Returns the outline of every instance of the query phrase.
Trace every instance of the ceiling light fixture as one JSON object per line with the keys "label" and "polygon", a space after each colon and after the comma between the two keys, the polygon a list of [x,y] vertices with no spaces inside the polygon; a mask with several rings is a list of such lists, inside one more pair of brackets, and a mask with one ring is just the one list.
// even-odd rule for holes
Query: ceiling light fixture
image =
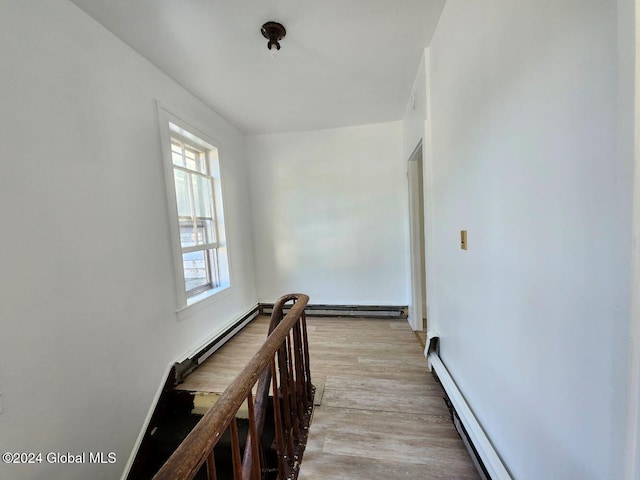
{"label": "ceiling light fixture", "polygon": [[283,25],[277,22],[270,21],[265,23],[262,27],[261,30],[262,35],[269,40],[267,46],[271,53],[274,58],[281,47],[279,42],[282,38],[286,36],[286,31]]}

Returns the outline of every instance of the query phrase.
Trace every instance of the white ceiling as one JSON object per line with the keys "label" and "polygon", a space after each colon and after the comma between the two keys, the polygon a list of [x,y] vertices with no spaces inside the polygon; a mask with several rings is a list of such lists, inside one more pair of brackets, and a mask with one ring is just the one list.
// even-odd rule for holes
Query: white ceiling
{"label": "white ceiling", "polygon": [[[190,0],[71,0],[77,5],[138,52],[247,134],[311,130],[398,120],[402,117],[423,50],[428,45],[445,0]],[[277,58],[271,57],[260,31],[261,24],[271,20],[281,22],[288,31]]]}

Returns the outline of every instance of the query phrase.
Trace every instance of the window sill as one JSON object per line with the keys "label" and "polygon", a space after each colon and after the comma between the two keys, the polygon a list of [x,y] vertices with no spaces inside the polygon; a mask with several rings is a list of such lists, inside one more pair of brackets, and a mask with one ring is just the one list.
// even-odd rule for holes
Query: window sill
{"label": "window sill", "polygon": [[208,290],[187,299],[187,305],[177,310],[176,313],[179,321],[197,312],[206,307],[215,299],[219,299],[228,295],[231,286],[227,284],[214,289]]}

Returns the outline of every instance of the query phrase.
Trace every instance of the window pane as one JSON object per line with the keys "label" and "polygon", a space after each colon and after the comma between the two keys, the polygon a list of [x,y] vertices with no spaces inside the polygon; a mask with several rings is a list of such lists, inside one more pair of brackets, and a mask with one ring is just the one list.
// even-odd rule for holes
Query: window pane
{"label": "window pane", "polygon": [[196,174],[192,175],[192,185],[195,204],[195,215],[198,217],[213,218],[212,203],[213,199],[210,179]]}
{"label": "window pane", "polygon": [[174,168],[174,175],[178,216],[192,217],[192,214],[189,199],[189,178],[188,180],[189,175],[185,172]]}
{"label": "window pane", "polygon": [[183,248],[196,245],[196,230],[194,227],[193,221],[191,217],[187,218],[180,218],[179,221],[180,235],[181,247]]}
{"label": "window pane", "polygon": [[186,167],[193,170],[200,171],[201,167],[200,156],[199,152],[186,146],[185,147],[185,157]]}
{"label": "window pane", "polygon": [[[193,230],[193,224],[191,219],[184,219],[185,239],[188,237],[191,243],[188,245],[183,242],[182,245],[183,247],[191,245],[202,245],[216,242],[214,224],[213,220],[209,219],[197,219],[195,233]],[[181,219],[181,236],[182,234],[182,227],[183,223]]]}
{"label": "window pane", "polygon": [[[219,177],[218,153],[217,149],[178,126],[170,124],[171,137],[170,151],[177,210],[179,236],[183,266],[185,292],[190,302],[202,292],[222,286],[229,286],[228,262],[225,245],[225,235]],[[188,251],[202,248],[204,250]]]}
{"label": "window pane", "polygon": [[176,141],[171,141],[172,160],[175,165],[185,166],[184,159],[182,152],[182,145]]}
{"label": "window pane", "polygon": [[208,251],[196,251],[198,252],[183,253],[183,265],[185,281],[185,289],[187,293],[192,290],[204,287],[211,283],[210,276],[210,271],[208,255]]}
{"label": "window pane", "polygon": [[207,175],[207,164],[205,152],[180,140],[173,138],[171,144],[171,152],[173,164],[185,167],[191,170],[193,170]]}
{"label": "window pane", "polygon": [[211,267],[210,268],[211,278],[211,282],[213,287],[217,287],[221,285],[221,284],[218,254],[218,249],[212,249],[208,251],[209,253],[209,259]]}
{"label": "window pane", "polygon": [[204,244],[209,243],[214,243],[217,241],[215,235],[214,223],[213,220],[207,219],[198,219],[198,231],[199,239],[200,243]]}

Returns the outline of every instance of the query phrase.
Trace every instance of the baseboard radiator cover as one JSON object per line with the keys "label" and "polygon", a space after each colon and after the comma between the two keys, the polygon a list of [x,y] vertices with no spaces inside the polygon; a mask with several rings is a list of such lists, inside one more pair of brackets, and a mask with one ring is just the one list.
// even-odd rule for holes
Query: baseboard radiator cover
{"label": "baseboard radiator cover", "polygon": [[[315,304],[306,306],[305,311],[306,316],[325,317],[381,318],[386,319],[406,319],[408,315],[408,306],[376,305],[337,305]],[[262,314],[271,314],[273,310],[273,303],[260,303],[259,307]]]}
{"label": "baseboard radiator cover", "polygon": [[445,391],[452,410],[454,424],[459,432],[480,474],[487,480],[513,480],[507,469],[482,428],[435,349],[428,346],[427,350],[430,369],[436,374]]}
{"label": "baseboard radiator cover", "polygon": [[253,309],[243,315],[239,318],[223,332],[219,334],[214,338],[210,340],[196,352],[183,361],[175,364],[175,380],[176,384],[182,383],[185,378],[243,328],[257,317],[260,313],[258,304]]}

